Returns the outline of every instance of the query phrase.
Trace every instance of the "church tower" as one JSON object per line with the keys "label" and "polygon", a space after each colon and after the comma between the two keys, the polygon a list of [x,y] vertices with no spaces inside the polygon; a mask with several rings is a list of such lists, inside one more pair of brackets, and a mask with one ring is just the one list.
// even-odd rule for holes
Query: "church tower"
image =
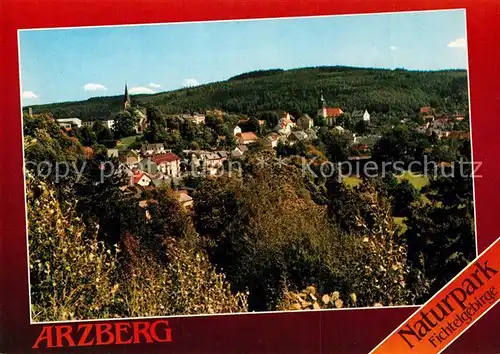
{"label": "church tower", "polygon": [[124,102],[123,102],[125,110],[131,107],[131,102],[130,97],[128,91],[127,84],[125,84]]}
{"label": "church tower", "polygon": [[326,110],[326,104],[322,91],[321,92],[321,93],[319,101],[319,106],[318,113],[317,115],[322,117],[325,118],[326,118],[327,113]]}

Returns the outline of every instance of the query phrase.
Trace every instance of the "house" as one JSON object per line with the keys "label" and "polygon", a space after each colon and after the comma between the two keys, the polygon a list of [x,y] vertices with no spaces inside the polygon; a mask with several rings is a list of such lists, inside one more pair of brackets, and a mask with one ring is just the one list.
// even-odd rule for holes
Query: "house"
{"label": "house", "polygon": [[114,120],[112,119],[108,119],[110,120],[104,120],[103,123],[108,129],[113,129],[114,125]]}
{"label": "house", "polygon": [[265,144],[273,148],[276,148],[281,137],[281,135],[275,132],[273,132],[268,134],[267,134],[264,139]]}
{"label": "house", "polygon": [[128,150],[130,151],[127,151],[126,155],[122,156],[120,160],[125,164],[130,167],[134,167],[139,161],[139,155],[133,151],[132,150]]}
{"label": "house", "polygon": [[288,112],[280,110],[277,111],[277,112],[279,119],[278,124],[275,128],[274,130],[277,131],[282,134],[288,135],[291,131],[296,125],[292,120],[291,117],[292,117]]}
{"label": "house", "polygon": [[287,138],[290,145],[294,145],[296,143],[300,141],[303,141],[308,139],[308,135],[305,132],[301,131],[294,131],[289,134],[288,138]]}
{"label": "house", "polygon": [[119,157],[119,153],[118,149],[114,148],[112,148],[107,150],[107,156],[110,157]]}
{"label": "house", "polygon": [[193,199],[190,195],[189,197],[187,190],[178,190],[176,193],[176,197],[180,205],[186,209],[190,209],[193,205]]}
{"label": "house", "polygon": [[207,174],[214,175],[216,174],[223,162],[221,157],[216,153],[208,152],[209,153],[202,154],[201,157],[203,164],[203,166]]}
{"label": "house", "polygon": [[[110,119],[111,120],[104,120],[100,122],[109,129],[113,129],[114,125],[114,120]],[[94,126],[96,121],[84,121],[86,122],[82,122],[82,126],[90,127],[90,128]]]}
{"label": "house", "polygon": [[248,147],[245,145],[239,145],[231,152],[231,156],[237,158],[238,158],[244,155],[244,153],[248,151]]}
{"label": "house", "polygon": [[233,135],[236,136],[239,134],[243,133],[242,132],[241,128],[238,126],[236,126],[233,130]]}
{"label": "house", "polygon": [[196,112],[188,118],[189,120],[198,125],[203,124],[205,124],[205,115],[201,114]]}
{"label": "house", "polygon": [[152,155],[151,160],[158,166],[158,170],[163,173],[168,177],[175,178],[179,176],[180,172],[180,158],[176,154],[169,152],[163,153]]}
{"label": "house", "polygon": [[227,160],[227,159],[229,155],[227,151],[217,151],[217,153],[220,157],[222,161],[222,162],[226,160]]}
{"label": "house", "polygon": [[314,125],[313,119],[307,114],[303,114],[297,121],[296,126],[300,129],[304,131],[308,129],[311,129]]}
{"label": "house", "polygon": [[317,134],[315,130],[311,128],[306,130],[305,129],[305,133],[309,136],[307,137],[311,140],[313,140],[317,139]]}
{"label": "house", "polygon": [[364,111],[360,110],[355,110],[351,115],[351,116],[355,121],[359,121],[362,120],[367,123],[370,122],[370,115],[366,109]]}
{"label": "house", "polygon": [[79,128],[82,126],[82,122],[80,119],[76,118],[62,118],[60,119],[56,119],[56,120],[61,127],[66,128],[70,128],[73,126],[75,126]]}
{"label": "house", "polygon": [[132,168],[128,166],[128,165],[120,162],[115,172],[115,174],[121,176],[132,177],[133,175]]}
{"label": "house", "polygon": [[155,154],[159,154],[167,152],[165,149],[164,145],[161,143],[156,143],[152,144],[146,143],[148,144],[143,144],[141,147],[141,154],[144,156],[150,156]]}
{"label": "house", "polygon": [[132,177],[133,183],[134,185],[138,185],[143,187],[148,186],[149,186],[152,181],[152,179],[144,172],[137,169],[133,169],[132,171],[133,175]]}
{"label": "house", "polygon": [[141,160],[141,161],[137,163],[137,168],[142,171],[146,172],[149,174],[154,174],[158,173],[158,167],[155,162],[152,161],[150,157],[148,157]]}
{"label": "house", "polygon": [[241,133],[236,136],[236,138],[239,144],[243,144],[246,145],[250,144],[255,143],[257,142],[258,138],[256,134],[252,132],[244,132],[246,133]]}

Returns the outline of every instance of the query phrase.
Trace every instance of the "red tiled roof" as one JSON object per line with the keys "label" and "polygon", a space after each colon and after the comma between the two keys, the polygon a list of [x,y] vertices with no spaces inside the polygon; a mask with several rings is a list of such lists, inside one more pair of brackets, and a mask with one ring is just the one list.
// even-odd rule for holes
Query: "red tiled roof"
{"label": "red tiled roof", "polygon": [[343,112],[339,107],[330,107],[326,108],[326,117],[337,117],[344,113]]}
{"label": "red tiled roof", "polygon": [[421,107],[420,109],[420,113],[429,113],[431,111],[431,107]]}
{"label": "red tiled roof", "polygon": [[257,140],[257,137],[255,133],[251,132],[248,132],[244,133],[238,134],[244,141],[248,141]]}
{"label": "red tiled roof", "polygon": [[133,183],[136,184],[140,181],[144,174],[142,171],[136,170],[132,173],[134,173],[133,178]]}
{"label": "red tiled roof", "polygon": [[172,162],[180,159],[176,154],[172,153],[165,153],[161,154],[152,155],[151,160],[158,165],[163,163],[166,162]]}

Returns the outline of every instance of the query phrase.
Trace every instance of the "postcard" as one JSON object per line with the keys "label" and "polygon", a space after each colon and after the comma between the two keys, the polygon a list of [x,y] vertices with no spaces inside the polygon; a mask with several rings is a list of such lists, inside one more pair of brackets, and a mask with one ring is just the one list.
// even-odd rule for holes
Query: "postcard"
{"label": "postcard", "polygon": [[[355,11],[322,13],[242,16],[233,15],[214,18],[193,15],[128,21],[118,15],[115,21],[65,21],[16,27],[17,64],[13,69],[19,86],[17,114],[9,118],[12,149],[18,148],[15,181],[17,206],[3,213],[15,221],[18,256],[24,266],[22,291],[12,292],[22,300],[23,326],[31,328],[23,346],[30,350],[71,350],[81,346],[99,350],[194,352],[368,352],[383,342],[378,352],[409,352],[440,351],[454,342],[447,350],[494,352],[498,342],[481,346],[466,334],[455,342],[462,331],[473,332],[482,322],[495,323],[494,314],[479,319],[497,304],[495,230],[479,229],[482,212],[477,193],[486,194],[494,171],[483,143],[489,126],[480,108],[481,83],[472,67],[474,40],[468,29],[478,25],[479,14],[467,8],[409,10],[402,5],[398,11]],[[175,9],[178,5],[149,3],[143,9]],[[9,347],[21,348],[19,337]],[[109,5],[95,3],[96,12]],[[498,107],[498,99],[483,112]],[[220,4],[230,13],[231,3]],[[66,3],[60,13],[70,11]]]}

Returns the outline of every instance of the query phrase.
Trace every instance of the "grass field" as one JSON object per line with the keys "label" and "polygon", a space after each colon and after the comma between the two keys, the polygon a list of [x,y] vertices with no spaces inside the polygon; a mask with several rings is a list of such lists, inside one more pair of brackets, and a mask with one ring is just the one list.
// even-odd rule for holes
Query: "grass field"
{"label": "grass field", "polygon": [[406,171],[400,176],[398,176],[398,179],[401,180],[405,179],[409,181],[417,190],[420,190],[429,183],[429,180],[427,176],[420,175],[412,173]]}
{"label": "grass field", "polygon": [[[406,171],[398,177],[398,181],[399,180],[407,179],[417,190],[420,190],[430,182],[427,176],[419,175]],[[361,183],[361,178],[354,176],[348,176],[343,179],[345,184],[351,187],[355,187]]]}
{"label": "grass field", "polygon": [[124,149],[134,142],[137,137],[140,137],[140,135],[133,135],[135,136],[131,136],[120,139],[119,138],[120,142],[117,146],[117,148],[122,149]]}

